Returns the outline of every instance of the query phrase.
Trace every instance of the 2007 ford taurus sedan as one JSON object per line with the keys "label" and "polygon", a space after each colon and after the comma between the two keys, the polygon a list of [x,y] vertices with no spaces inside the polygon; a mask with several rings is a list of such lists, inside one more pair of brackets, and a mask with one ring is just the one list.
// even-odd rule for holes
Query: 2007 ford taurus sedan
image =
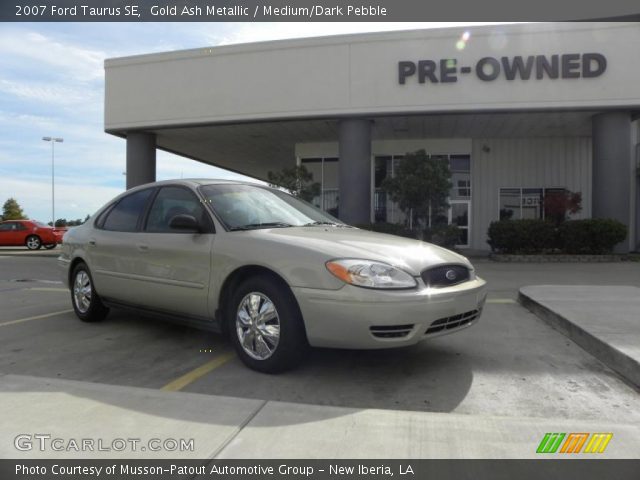
{"label": "2007 ford taurus sedan", "polygon": [[174,180],[142,185],[120,195],[97,212],[88,222],[65,233],[60,261],[76,315],[87,323],[104,319],[110,306],[131,308],[229,334],[243,363],[262,372],[277,372],[295,366],[308,346],[368,349],[408,346],[432,337],[464,329],[477,321],[485,300],[485,284],[465,257],[428,243],[353,228],[287,193],[259,185],[219,180]]}

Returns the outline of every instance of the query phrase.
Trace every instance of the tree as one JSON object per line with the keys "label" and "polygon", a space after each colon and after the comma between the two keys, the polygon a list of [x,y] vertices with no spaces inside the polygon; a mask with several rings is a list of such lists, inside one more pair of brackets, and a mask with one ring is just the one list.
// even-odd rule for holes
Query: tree
{"label": "tree", "polygon": [[559,224],[567,220],[568,214],[574,214],[579,212],[583,208],[581,207],[582,197],[581,192],[571,192],[567,190],[563,190],[559,191],[547,191],[544,198],[544,204],[545,218]]}
{"label": "tree", "polygon": [[24,213],[22,209],[15,198],[10,198],[3,204],[3,209],[2,220],[19,220],[28,218]]}
{"label": "tree", "polygon": [[448,159],[444,156],[428,156],[424,149],[411,153],[407,153],[396,170],[394,178],[388,178],[383,181],[382,187],[411,221],[412,226],[421,221],[427,226],[431,228],[434,218],[446,217],[446,210],[449,206],[448,199],[452,185]]}
{"label": "tree", "polygon": [[321,191],[321,186],[319,182],[314,182],[312,173],[308,171],[306,167],[302,165],[289,168],[284,168],[279,172],[268,171],[268,181],[272,187],[281,187],[285,189],[295,196],[300,198],[308,202],[312,201],[314,197],[319,196]]}

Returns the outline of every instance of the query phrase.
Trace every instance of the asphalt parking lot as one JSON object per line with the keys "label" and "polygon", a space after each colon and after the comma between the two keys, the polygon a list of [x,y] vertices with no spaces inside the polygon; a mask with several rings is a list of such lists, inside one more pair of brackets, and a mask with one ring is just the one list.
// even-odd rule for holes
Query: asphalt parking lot
{"label": "asphalt parking lot", "polygon": [[306,363],[297,370],[274,377],[247,370],[233,354],[229,343],[220,336],[113,309],[106,321],[98,324],[83,324],[72,313],[69,295],[60,282],[55,257],[43,255],[4,255],[0,251],[0,374],[15,374],[249,398],[335,406],[490,415],[583,419],[640,421],[640,394],[615,373],[515,302],[519,286],[529,284],[602,284],[604,272],[616,271],[605,283],[640,286],[640,263],[519,265],[476,261],[478,273],[489,281],[489,298],[480,323],[470,329],[404,349],[379,351],[312,350]]}

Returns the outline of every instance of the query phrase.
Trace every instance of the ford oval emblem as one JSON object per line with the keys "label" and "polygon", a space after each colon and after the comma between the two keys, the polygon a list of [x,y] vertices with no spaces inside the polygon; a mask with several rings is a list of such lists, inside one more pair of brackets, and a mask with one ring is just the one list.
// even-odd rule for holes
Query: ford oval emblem
{"label": "ford oval emblem", "polygon": [[456,272],[453,270],[447,270],[445,274],[446,279],[450,281],[452,281],[456,280],[457,276]]}

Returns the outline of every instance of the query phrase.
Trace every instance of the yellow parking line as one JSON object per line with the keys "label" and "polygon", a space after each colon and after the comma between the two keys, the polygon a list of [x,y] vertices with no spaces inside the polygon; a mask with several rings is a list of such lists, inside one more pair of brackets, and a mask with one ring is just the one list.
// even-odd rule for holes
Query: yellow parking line
{"label": "yellow parking line", "polygon": [[514,304],[517,302],[516,301],[512,299],[502,298],[490,298],[486,300],[486,303],[495,304]]}
{"label": "yellow parking line", "polygon": [[47,318],[63,314],[72,312],[74,311],[71,309],[40,315],[19,319],[6,322],[0,323],[0,327],[12,325],[29,321]]}
{"label": "yellow parking line", "polygon": [[161,390],[168,391],[178,391],[219,367],[235,357],[234,352],[225,352],[215,358],[174,380],[162,387]]}

